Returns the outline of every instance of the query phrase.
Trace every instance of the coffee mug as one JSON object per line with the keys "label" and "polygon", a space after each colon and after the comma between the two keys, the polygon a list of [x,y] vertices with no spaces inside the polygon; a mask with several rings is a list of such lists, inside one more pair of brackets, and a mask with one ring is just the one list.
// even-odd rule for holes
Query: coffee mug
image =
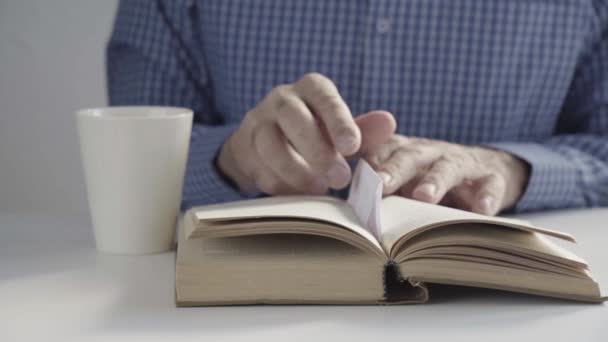
{"label": "coffee mug", "polygon": [[178,216],[190,138],[193,114],[191,110],[185,108],[163,107],[128,106],[85,109],[76,112],[79,138],[89,206],[97,249],[102,252],[117,254],[146,254],[168,251],[173,244],[176,220]]}

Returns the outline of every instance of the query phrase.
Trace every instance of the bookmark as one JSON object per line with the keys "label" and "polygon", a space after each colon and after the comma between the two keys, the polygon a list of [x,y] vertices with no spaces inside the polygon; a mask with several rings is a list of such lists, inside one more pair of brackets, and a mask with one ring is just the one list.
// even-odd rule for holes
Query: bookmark
{"label": "bookmark", "polygon": [[361,222],[365,225],[365,228],[373,234],[376,238],[380,238],[380,229],[381,225],[380,216],[380,202],[382,198],[382,188],[383,184],[382,180],[379,176],[365,160],[360,159],[356,167],[350,188],[349,195],[347,201],[351,206]]}

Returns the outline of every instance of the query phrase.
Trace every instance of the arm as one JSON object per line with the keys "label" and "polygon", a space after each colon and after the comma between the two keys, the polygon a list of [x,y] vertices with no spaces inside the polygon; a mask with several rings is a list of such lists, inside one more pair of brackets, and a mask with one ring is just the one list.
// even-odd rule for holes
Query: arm
{"label": "arm", "polygon": [[[177,1],[157,1],[133,0],[121,3],[108,50],[108,79],[111,105],[138,104],[186,106],[194,109],[198,123],[193,127],[189,159],[186,174],[182,207],[241,199],[245,193],[278,195],[283,194],[322,194],[329,188],[340,189],[346,186],[350,179],[350,170],[344,156],[352,154],[358,149],[383,143],[394,131],[396,122],[388,112],[373,111],[354,119],[332,81],[320,74],[310,72],[294,83],[275,86],[254,108],[248,111],[241,123],[225,124],[222,117],[214,111],[212,92],[206,79],[202,42],[197,36],[197,12],[195,1],[186,6]],[[229,186],[223,179],[229,179],[234,187]]]}
{"label": "arm", "polygon": [[484,145],[492,148],[457,144],[434,140],[395,135],[385,144],[363,155],[384,179],[384,194],[396,194],[427,202],[448,205],[489,215],[493,215],[503,210],[522,211],[559,208],[608,205],[608,6],[604,0],[594,0],[595,17],[584,41],[578,64],[553,135],[545,141],[523,142],[498,142]]}
{"label": "arm", "polygon": [[[183,191],[182,208],[187,208],[195,205],[235,200],[241,199],[244,195],[229,185],[217,171],[214,160],[221,146],[237,127],[238,123],[226,124],[214,110],[203,64],[196,62],[201,60],[200,56],[195,56],[196,50],[192,49],[194,38],[189,8],[180,2],[170,1],[164,2],[166,18],[160,10],[156,1],[140,0],[120,1],[112,35],[107,47],[107,72],[108,92],[110,105],[151,105],[187,107],[194,110],[195,116]],[[167,20],[172,20],[177,32],[172,32]],[[181,45],[175,37],[176,33],[181,36]]]}
{"label": "arm", "polygon": [[531,171],[526,190],[515,207],[516,211],[573,207],[608,206],[608,6],[605,2],[597,1],[597,21],[593,23],[593,29],[588,41],[586,50],[580,59],[578,68],[560,116],[555,135],[546,141],[538,143],[497,143],[489,145],[508,152],[524,160],[529,164]]}

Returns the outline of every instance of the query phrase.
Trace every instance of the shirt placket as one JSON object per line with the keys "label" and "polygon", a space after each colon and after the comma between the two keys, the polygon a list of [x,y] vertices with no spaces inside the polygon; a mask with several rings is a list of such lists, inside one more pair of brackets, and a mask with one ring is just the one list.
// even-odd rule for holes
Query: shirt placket
{"label": "shirt placket", "polygon": [[367,111],[373,109],[380,109],[384,101],[387,83],[383,81],[387,78],[386,72],[390,69],[390,53],[389,49],[392,29],[393,29],[393,19],[390,14],[391,7],[388,0],[369,0],[364,18],[365,28],[364,40],[362,44],[363,48],[362,59],[360,70],[358,108],[362,111]]}

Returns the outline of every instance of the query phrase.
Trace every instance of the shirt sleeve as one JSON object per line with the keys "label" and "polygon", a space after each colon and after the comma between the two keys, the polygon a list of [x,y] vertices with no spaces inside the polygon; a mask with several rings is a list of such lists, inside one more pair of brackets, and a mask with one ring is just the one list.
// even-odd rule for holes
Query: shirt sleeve
{"label": "shirt sleeve", "polygon": [[596,1],[596,21],[591,24],[593,28],[585,49],[580,58],[576,73],[561,112],[554,136],[545,141],[528,143],[512,142],[493,143],[488,145],[508,152],[524,160],[530,165],[531,173],[526,190],[516,205],[514,211],[522,211],[579,207],[608,206],[608,5],[603,1]]}
{"label": "shirt sleeve", "polygon": [[223,143],[237,127],[239,123],[225,123],[221,115],[214,111],[206,73],[202,61],[202,52],[191,48],[196,45],[192,19],[193,2],[171,1],[160,2],[144,0],[120,1],[112,34],[106,50],[107,81],[110,105],[152,105],[190,107],[195,113],[182,198],[182,210],[197,205],[237,200],[245,196],[230,185],[218,172],[215,165],[215,158],[219,149]]}

